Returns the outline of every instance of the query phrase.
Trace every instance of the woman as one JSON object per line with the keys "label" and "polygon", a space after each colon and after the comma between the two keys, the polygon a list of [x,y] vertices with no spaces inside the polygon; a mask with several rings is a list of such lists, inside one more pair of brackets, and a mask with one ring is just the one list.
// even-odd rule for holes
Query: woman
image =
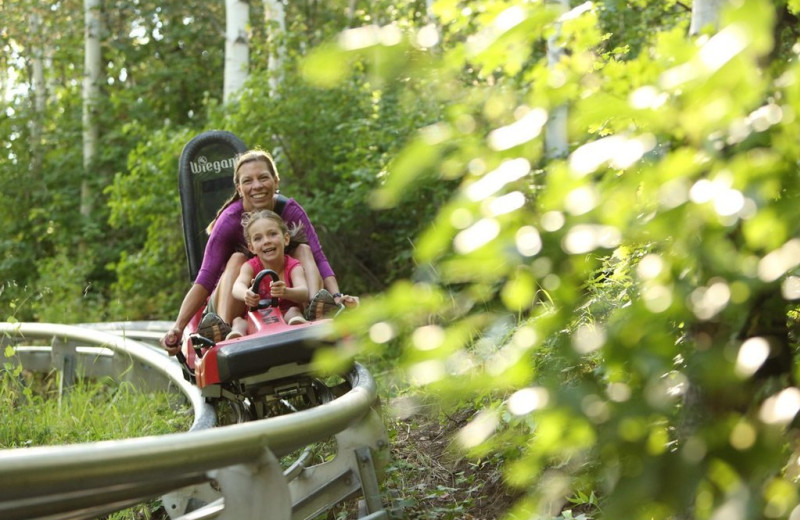
{"label": "woman", "polygon": [[[278,196],[280,178],[272,158],[266,151],[252,150],[238,156],[234,168],[234,180],[235,192],[229,200],[225,202],[208,228],[209,235],[200,269],[194,283],[185,296],[174,324],[160,342],[171,356],[178,352],[183,331],[191,319],[206,303],[209,298],[212,306],[226,324],[244,312],[244,303],[232,297],[232,289],[242,264],[249,258],[241,224],[243,214],[265,208],[279,213],[288,226],[302,226],[309,243],[298,245],[293,254],[300,262],[304,269],[309,293],[315,295],[309,307],[312,319],[319,317],[318,311],[326,299],[350,307],[358,304],[358,298],[341,294],[334,272],[324,254],[313,226],[302,207],[293,199]],[[318,291],[322,287],[328,291]]]}

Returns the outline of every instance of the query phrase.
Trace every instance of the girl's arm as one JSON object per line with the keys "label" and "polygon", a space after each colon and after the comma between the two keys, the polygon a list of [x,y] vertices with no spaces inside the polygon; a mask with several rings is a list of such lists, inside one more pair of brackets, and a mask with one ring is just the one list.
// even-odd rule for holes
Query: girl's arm
{"label": "girl's arm", "polygon": [[308,289],[306,284],[305,273],[302,265],[298,265],[293,269],[291,270],[290,275],[293,287],[286,287],[282,297],[296,303],[303,304],[307,303],[309,299]]}
{"label": "girl's arm", "polygon": [[241,266],[239,275],[234,283],[232,290],[233,297],[240,301],[244,301],[249,306],[253,307],[258,305],[259,295],[253,292],[250,287],[254,275],[252,267],[247,262]]}

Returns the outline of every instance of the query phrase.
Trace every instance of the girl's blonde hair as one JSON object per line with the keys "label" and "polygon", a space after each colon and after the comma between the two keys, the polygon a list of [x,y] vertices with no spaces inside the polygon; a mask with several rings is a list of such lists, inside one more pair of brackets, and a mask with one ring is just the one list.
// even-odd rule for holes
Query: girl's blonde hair
{"label": "girl's blonde hair", "polygon": [[[243,153],[236,157],[234,166],[233,183],[235,188],[239,183],[239,170],[242,165],[257,161],[261,161],[265,163],[269,172],[277,183],[280,179],[273,157],[267,152],[259,149],[254,149]],[[233,203],[241,198],[238,190],[234,190],[234,192],[223,204],[217,212],[214,218],[209,224],[206,229],[207,234],[210,234],[217,220],[222,212]]]}
{"label": "girl's blonde hair", "polygon": [[248,244],[251,244],[250,232],[250,228],[256,221],[264,219],[271,220],[277,224],[281,230],[283,234],[289,234],[290,240],[289,244],[285,249],[288,253],[301,244],[307,244],[308,242],[302,223],[296,223],[290,228],[282,218],[276,212],[269,210],[264,209],[245,213],[242,219],[243,234]]}

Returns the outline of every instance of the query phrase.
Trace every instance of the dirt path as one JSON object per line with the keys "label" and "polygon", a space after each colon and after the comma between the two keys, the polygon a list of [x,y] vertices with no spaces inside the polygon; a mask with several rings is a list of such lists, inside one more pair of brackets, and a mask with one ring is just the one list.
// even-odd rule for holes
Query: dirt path
{"label": "dirt path", "polygon": [[395,420],[386,426],[394,436],[391,440],[392,457],[384,482],[384,501],[393,519],[426,520],[468,519],[487,520],[500,519],[516,500],[516,494],[504,486],[501,472],[497,464],[489,461],[475,462],[460,456],[453,443],[454,434],[465,425],[471,413],[463,413],[441,420],[435,416],[416,415],[403,419]]}

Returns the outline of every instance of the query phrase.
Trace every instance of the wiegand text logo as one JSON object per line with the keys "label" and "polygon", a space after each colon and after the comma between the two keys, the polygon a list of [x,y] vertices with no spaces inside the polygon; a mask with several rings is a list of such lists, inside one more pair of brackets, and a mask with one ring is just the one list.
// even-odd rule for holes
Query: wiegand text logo
{"label": "wiegand text logo", "polygon": [[226,159],[210,161],[204,156],[200,156],[190,162],[191,173],[195,175],[212,172],[219,173],[225,169],[232,169],[236,160],[236,156]]}

